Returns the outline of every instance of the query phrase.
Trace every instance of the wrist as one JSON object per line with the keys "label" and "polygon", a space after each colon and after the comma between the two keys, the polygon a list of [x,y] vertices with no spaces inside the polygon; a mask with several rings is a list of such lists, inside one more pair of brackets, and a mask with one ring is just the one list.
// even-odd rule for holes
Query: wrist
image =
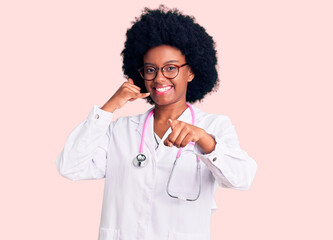
{"label": "wrist", "polygon": [[216,143],[215,139],[209,134],[206,131],[202,130],[204,131],[202,136],[196,143],[204,153],[204,154],[208,154],[215,150]]}
{"label": "wrist", "polygon": [[200,128],[200,132],[198,140],[195,142],[200,145],[200,143],[202,143],[208,140],[206,139],[210,137],[210,136],[205,130]]}
{"label": "wrist", "polygon": [[117,99],[116,95],[113,95],[103,106],[101,109],[107,111],[111,112],[112,113],[116,110],[120,108],[121,108],[119,101],[119,99]]}
{"label": "wrist", "polygon": [[109,104],[108,103],[104,104],[101,108],[102,110],[107,111],[112,113],[119,108],[115,105],[113,104]]}

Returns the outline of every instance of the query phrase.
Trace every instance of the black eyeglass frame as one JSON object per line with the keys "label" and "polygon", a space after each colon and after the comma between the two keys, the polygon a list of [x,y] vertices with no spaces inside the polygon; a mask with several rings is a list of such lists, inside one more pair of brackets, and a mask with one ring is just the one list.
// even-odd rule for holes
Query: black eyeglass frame
{"label": "black eyeglass frame", "polygon": [[[157,76],[159,69],[161,69],[161,71],[164,77],[168,79],[173,79],[177,77],[179,73],[179,69],[184,66],[189,64],[187,63],[183,64],[179,66],[180,65],[173,64],[169,63],[171,64],[167,64],[160,68],[158,67],[154,67],[155,69],[155,77],[152,79],[148,79],[150,80],[145,79],[142,72],[142,68],[143,70],[145,66],[142,67],[137,70],[142,78],[146,81],[153,81]],[[167,65],[171,65],[174,66],[178,68],[178,72],[177,72],[176,76],[172,77],[173,78],[167,77],[164,75],[164,67],[169,66]]]}

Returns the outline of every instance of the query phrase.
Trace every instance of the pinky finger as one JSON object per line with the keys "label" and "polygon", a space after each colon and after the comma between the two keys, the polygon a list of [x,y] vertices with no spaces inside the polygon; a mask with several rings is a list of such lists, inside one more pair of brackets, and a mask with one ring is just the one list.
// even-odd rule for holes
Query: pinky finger
{"label": "pinky finger", "polygon": [[148,93],[138,93],[136,94],[136,98],[144,98],[149,96],[150,95],[149,91]]}

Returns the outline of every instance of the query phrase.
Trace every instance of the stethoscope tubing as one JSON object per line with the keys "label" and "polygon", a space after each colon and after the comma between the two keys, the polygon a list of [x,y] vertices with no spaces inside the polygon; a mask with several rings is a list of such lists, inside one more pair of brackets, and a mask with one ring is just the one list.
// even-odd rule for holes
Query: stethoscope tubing
{"label": "stethoscope tubing", "polygon": [[139,153],[142,154],[143,152],[143,144],[146,130],[146,126],[148,122],[148,121],[153,114],[154,113],[154,109],[150,111],[144,123],[142,134],[141,139]]}
{"label": "stethoscope tubing", "polygon": [[192,199],[183,197],[184,196],[176,196],[171,194],[169,190],[169,187],[171,179],[173,175],[174,169],[176,165],[179,158],[176,158],[173,165],[171,172],[168,179],[166,191],[169,196],[173,198],[179,199],[185,201],[196,201],[199,197],[201,193],[201,166],[198,157],[197,158],[197,169],[199,185],[198,192],[195,198]]}
{"label": "stethoscope tubing", "polygon": [[[166,189],[167,193],[170,197],[175,198],[186,201],[194,201],[198,199],[200,195],[201,191],[201,168],[200,161],[198,157],[196,157],[197,161],[197,172],[199,183],[198,193],[197,193],[196,197],[192,199],[186,198],[183,196],[176,196],[171,194],[169,190],[169,187],[171,179],[173,175],[175,166],[176,166],[177,162],[181,155],[183,148],[179,148],[178,152],[169,176]],[[140,145],[139,153],[136,158],[133,162],[136,167],[144,167],[147,165],[147,161],[146,157],[143,153],[143,146],[146,130],[147,125],[149,120],[154,113],[154,109],[152,109],[148,114],[145,120],[142,133]],[[195,125],[195,114],[193,109],[190,104],[186,103],[191,112],[192,120],[192,125]],[[194,145],[194,143],[190,141],[189,145],[190,144]]]}

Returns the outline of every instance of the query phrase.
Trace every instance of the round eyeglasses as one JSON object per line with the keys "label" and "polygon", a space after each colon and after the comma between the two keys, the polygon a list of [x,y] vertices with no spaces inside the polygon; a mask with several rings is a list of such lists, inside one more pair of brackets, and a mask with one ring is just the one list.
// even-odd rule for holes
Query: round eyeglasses
{"label": "round eyeglasses", "polygon": [[186,65],[189,65],[186,63],[180,66],[173,64],[168,64],[160,68],[159,68],[152,65],[145,65],[139,69],[138,70],[142,78],[147,81],[151,81],[155,79],[159,70],[160,69],[164,77],[169,78],[167,79],[172,79],[178,76],[180,68]]}

